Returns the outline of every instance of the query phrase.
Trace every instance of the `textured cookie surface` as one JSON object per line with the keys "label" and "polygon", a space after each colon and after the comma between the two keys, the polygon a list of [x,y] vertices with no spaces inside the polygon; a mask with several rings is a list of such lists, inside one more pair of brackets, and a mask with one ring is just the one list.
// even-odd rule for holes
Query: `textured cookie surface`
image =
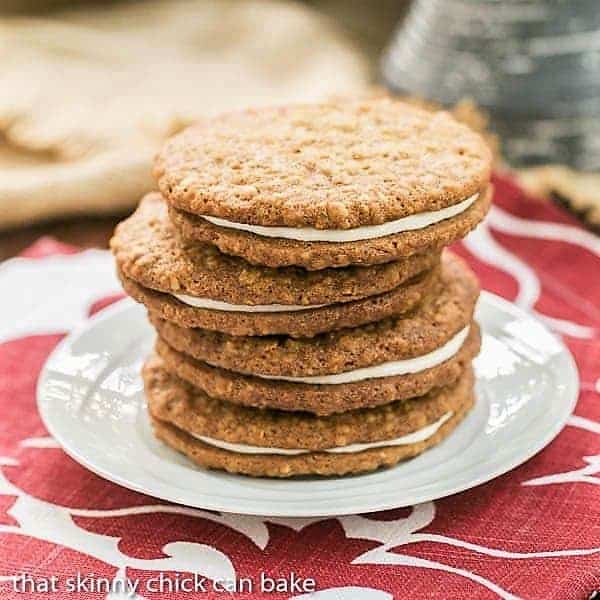
{"label": "textured cookie surface", "polygon": [[149,412],[153,417],[169,422],[190,433],[232,443],[278,448],[319,450],[352,444],[375,442],[400,437],[418,430],[436,421],[449,411],[453,411],[463,401],[473,382],[472,370],[468,368],[455,386],[438,389],[424,396],[379,407],[356,410],[324,417],[305,413],[251,408],[211,398],[201,391],[166,371],[160,358],[153,356],[145,363],[143,373]]}
{"label": "textured cookie surface", "polygon": [[311,337],[320,333],[358,326],[410,311],[431,291],[439,277],[439,267],[435,267],[388,292],[354,301],[329,305],[311,309],[293,312],[256,313],[220,311],[189,306],[181,302],[174,296],[146,288],[121,274],[120,278],[125,292],[137,301],[143,304],[158,317],[187,328],[201,328],[225,333],[236,336],[288,335],[292,337]]}
{"label": "textured cookie surface", "polygon": [[312,376],[339,373],[392,361],[424,355],[441,347],[471,322],[479,290],[476,278],[463,261],[449,253],[444,255],[442,270],[438,285],[419,307],[412,312],[399,318],[390,318],[369,325],[322,334],[308,339],[296,339],[280,336],[250,337],[236,337],[201,329],[186,329],[152,315],[150,319],[161,337],[173,348],[212,365],[242,373],[272,376]]}
{"label": "textured cookie surface", "polygon": [[412,374],[368,379],[356,382],[331,385],[320,385],[272,380],[245,375],[210,366],[170,347],[167,343],[159,338],[156,343],[156,352],[163,361],[164,369],[199,388],[211,397],[247,406],[297,411],[301,410],[320,415],[326,415],[361,408],[377,406],[426,394],[435,388],[444,387],[454,384],[480,350],[480,334],[477,324],[473,323],[469,336],[458,352],[452,357],[437,366]]}
{"label": "textured cookie surface", "polygon": [[462,421],[476,400],[471,396],[456,412],[451,418],[442,425],[434,435],[424,441],[400,446],[370,449],[359,453],[339,454],[316,452],[294,456],[282,456],[272,455],[266,456],[235,453],[208,445],[177,428],[163,421],[152,419],[152,424],[156,437],[188,457],[193,462],[202,467],[257,477],[273,477],[282,478],[313,475],[326,476],[340,476],[367,472],[386,467],[391,467],[404,460],[412,458],[443,441]]}
{"label": "textured cookie surface", "polygon": [[187,239],[213,244],[226,254],[242,257],[250,263],[277,268],[294,265],[311,270],[352,265],[377,265],[413,256],[418,253],[436,251],[464,237],[482,221],[491,205],[493,188],[489,185],[468,209],[453,217],[436,223],[422,229],[402,232],[378,238],[349,242],[310,242],[267,237],[244,231],[217,226],[198,216],[171,207],[168,212],[183,237]]}
{"label": "textured cookie surface", "polygon": [[154,171],[161,192],[173,206],[194,214],[215,216],[238,222],[267,226],[314,227],[321,229],[347,229],[367,225],[375,225],[420,212],[436,210],[455,204],[484,188],[490,176],[491,153],[481,137],[445,112],[434,113],[386,98],[368,100],[292,106],[232,113],[198,123],[169,141],[158,156]]}
{"label": "textured cookie surface", "polygon": [[[308,474],[330,475],[371,470],[417,454],[440,441],[453,429],[473,403],[473,374],[470,368],[453,387],[440,389],[423,397],[376,408],[354,411],[327,417],[267,410],[250,409],[212,399],[164,370],[159,360],[153,357],[146,363],[143,375],[149,410],[157,436],[201,465],[254,475],[285,476]],[[424,441],[400,446],[371,449],[355,453],[335,454],[322,452],[328,448],[356,443],[367,443],[396,438],[418,430],[437,421],[451,411],[453,416],[441,426],[434,435]],[[229,442],[258,446],[310,450],[306,454],[287,456],[268,454],[245,454],[223,450],[192,437],[191,433]]]}
{"label": "textured cookie surface", "polygon": [[353,267],[342,269],[328,269],[312,272],[299,268],[274,269],[257,267],[239,258],[224,255],[211,245],[185,242],[179,238],[168,217],[165,204],[158,193],[145,196],[134,214],[119,225],[110,243],[119,271],[125,276],[145,287],[163,292],[184,294],[237,304],[273,304],[306,305],[346,302],[389,291],[423,271],[431,268],[439,261],[439,253],[433,252],[371,268]]}

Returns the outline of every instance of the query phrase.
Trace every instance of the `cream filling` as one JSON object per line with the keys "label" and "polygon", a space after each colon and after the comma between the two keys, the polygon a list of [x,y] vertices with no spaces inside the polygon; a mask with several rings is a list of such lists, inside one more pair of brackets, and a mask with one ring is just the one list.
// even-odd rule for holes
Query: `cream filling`
{"label": "cream filling", "polygon": [[292,449],[253,446],[251,445],[232,443],[204,436],[191,434],[193,437],[209,445],[214,446],[232,452],[243,454],[265,454],[288,455],[296,455],[319,452],[339,454],[348,453],[355,453],[374,448],[389,447],[412,444],[424,441],[433,436],[444,423],[454,414],[451,410],[435,422],[421,429],[400,437],[394,439],[368,443],[360,443],[320,450]]}
{"label": "cream filling", "polygon": [[458,352],[468,335],[469,331],[469,325],[460,331],[444,345],[429,353],[413,358],[382,363],[375,366],[357,369],[336,374],[320,376],[293,377],[287,376],[274,376],[255,374],[251,375],[266,379],[281,380],[302,383],[328,385],[354,382],[369,379],[416,373],[434,367],[448,360]]}
{"label": "cream filling", "polygon": [[245,231],[261,236],[266,237],[289,239],[308,242],[350,242],[383,237],[397,233],[421,229],[431,225],[455,216],[467,210],[478,198],[479,194],[475,194],[461,202],[443,209],[415,214],[379,225],[359,227],[347,230],[322,230],[310,227],[299,228],[287,227],[269,227],[239,223],[211,216],[201,215],[204,219],[217,226]]}
{"label": "cream filling", "polygon": [[285,305],[279,304],[257,305],[241,305],[224,302],[201,297],[197,297],[181,294],[171,294],[176,298],[183,303],[193,307],[214,310],[230,312],[264,313],[285,312],[291,312],[314,309],[326,306],[325,304],[311,305]]}

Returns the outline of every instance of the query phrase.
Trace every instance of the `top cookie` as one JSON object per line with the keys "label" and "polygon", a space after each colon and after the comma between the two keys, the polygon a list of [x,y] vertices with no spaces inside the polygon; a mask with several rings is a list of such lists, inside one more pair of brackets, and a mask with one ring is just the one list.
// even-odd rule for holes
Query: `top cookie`
{"label": "top cookie", "polygon": [[388,98],[252,110],[227,114],[215,119],[202,121],[169,141],[157,158],[154,171],[161,192],[172,206],[193,214],[260,226],[343,230],[378,225],[420,213],[441,210],[462,202],[485,188],[490,177],[491,153],[482,138],[445,112],[433,113]]}

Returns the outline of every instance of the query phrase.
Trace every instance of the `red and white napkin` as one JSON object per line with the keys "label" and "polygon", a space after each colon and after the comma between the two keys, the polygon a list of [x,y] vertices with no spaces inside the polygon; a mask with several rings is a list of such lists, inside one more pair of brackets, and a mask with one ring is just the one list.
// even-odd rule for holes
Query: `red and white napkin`
{"label": "red and white napkin", "polygon": [[[600,240],[557,208],[527,196],[508,179],[497,177],[495,203],[485,224],[454,249],[473,266],[485,288],[533,311],[563,338],[576,358],[581,378],[581,393],[575,414],[558,438],[527,463],[494,481],[446,499],[382,513],[331,518],[290,519],[222,514],[170,505],[102,480],[67,457],[45,430],[36,411],[35,388],[38,374],[48,354],[68,331],[120,295],[110,255],[104,251],[81,251],[43,238],[20,257],[0,264],[0,598],[132,598],[91,588],[94,581],[127,579],[139,582],[138,598],[253,598],[278,599],[304,596],[297,591],[230,595],[212,592],[158,593],[151,584],[162,574],[174,581],[192,570],[209,579],[249,578],[258,583],[261,573],[272,578],[314,578],[318,592],[309,597],[318,600],[382,600],[386,598],[512,598],[569,600],[588,598],[600,585]],[[55,594],[14,592],[12,579],[25,573],[41,585],[55,575]],[[77,593],[68,593],[67,585],[80,586]]]}

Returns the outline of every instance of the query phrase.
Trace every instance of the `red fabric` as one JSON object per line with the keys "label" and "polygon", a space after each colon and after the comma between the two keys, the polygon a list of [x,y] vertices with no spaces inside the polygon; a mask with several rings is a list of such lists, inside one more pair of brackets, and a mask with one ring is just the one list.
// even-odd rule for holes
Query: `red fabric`
{"label": "red fabric", "polygon": [[[372,588],[370,592],[339,592],[339,598],[376,598],[374,589],[397,598],[483,598],[514,597],[563,600],[586,598],[600,585],[600,552],[569,556],[564,551],[600,548],[600,281],[600,253],[588,241],[595,239],[560,209],[528,197],[507,178],[496,177],[495,213],[488,225],[493,240],[532,269],[542,289],[532,309],[585,329],[586,335],[563,335],[578,363],[582,389],[575,418],[547,448],[519,468],[491,482],[425,507],[410,507],[362,517],[367,520],[386,522],[390,529],[424,509],[436,511],[432,522],[417,532],[429,536],[423,540],[384,548],[383,555],[423,559],[421,566],[397,564],[398,560],[355,561],[367,552],[381,547],[382,542],[350,537],[344,530],[345,518],[301,521],[239,516],[240,525],[267,524],[264,550],[245,534],[216,519],[163,513],[86,516],[81,509],[100,511],[163,504],[100,479],[66,456],[59,448],[29,447],[23,439],[48,436],[35,410],[35,382],[46,357],[61,338],[61,334],[22,336],[0,343],[0,469],[10,486],[0,490],[0,591],[1,598],[48,598],[47,594],[20,594],[13,591],[11,581],[2,579],[25,572],[37,577],[59,576],[59,585],[78,572],[113,578],[118,570],[92,551],[65,547],[47,539],[42,520],[32,533],[19,532],[19,515],[10,514],[19,493],[68,509],[73,523],[83,531],[116,537],[120,552],[143,561],[164,558],[174,551],[167,543],[206,544],[227,556],[238,577],[250,577],[258,582],[261,570],[273,577],[313,577],[319,590],[351,586]],[[499,263],[492,265],[467,244],[454,249],[469,260],[485,288],[513,300],[522,292],[519,281]],[[42,262],[48,255],[73,253],[75,249],[44,238],[22,255]],[[231,598],[225,593],[154,593],[142,587],[139,595],[145,598]],[[530,225],[539,222],[567,226],[556,240],[541,239]],[[537,486],[522,486],[524,481],[553,474],[576,472],[572,480]],[[497,227],[498,215],[521,218],[526,230],[515,236],[510,230],[516,221]],[[127,577],[140,578],[141,586],[157,572],[137,566],[127,569]],[[234,595],[243,598],[288,598],[295,593],[255,593]],[[94,299],[89,312],[101,309],[112,297]],[[74,598],[106,598],[105,592],[82,592]],[[63,588],[50,597],[72,597]],[[574,232],[577,240],[562,241]]]}

